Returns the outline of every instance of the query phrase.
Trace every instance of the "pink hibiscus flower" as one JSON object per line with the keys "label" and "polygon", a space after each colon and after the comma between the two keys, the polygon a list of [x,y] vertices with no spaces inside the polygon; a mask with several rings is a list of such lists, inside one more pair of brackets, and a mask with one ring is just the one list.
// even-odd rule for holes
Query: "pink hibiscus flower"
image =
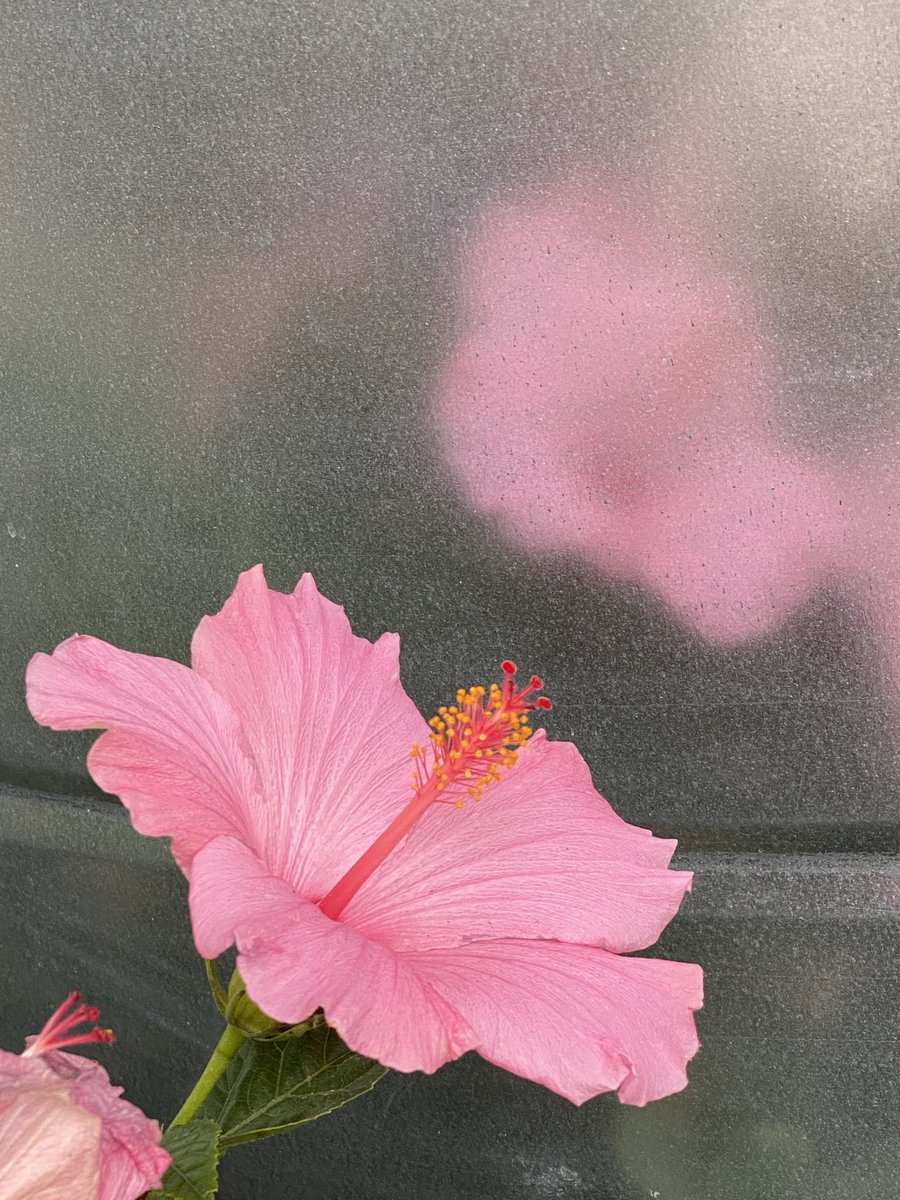
{"label": "pink hibiscus flower", "polygon": [[99,1011],[80,1003],[78,993],[72,993],[20,1056],[0,1050],[0,1197],[4,1200],[133,1200],[159,1184],[171,1158],[160,1146],[161,1127],[121,1097],[122,1089],[111,1084],[108,1075],[99,1064],[59,1048],[82,1043],[113,1040],[111,1031],[95,1029],[77,1034],[77,1025],[96,1020]]}
{"label": "pink hibiscus flower", "polygon": [[28,665],[28,702],[36,719],[57,729],[106,727],[89,753],[88,766],[99,786],[122,797],[139,832],[171,837],[173,853],[190,881],[190,906],[197,949],[211,959],[235,942],[249,995],[276,1021],[298,1022],[320,1007],[350,1047],[400,1071],[431,1071],[472,1048],[498,1065],[544,1084],[577,1102],[615,1088],[623,1101],[640,1105],[684,1087],[686,1064],[698,1047],[692,1014],[702,1003],[702,974],[698,965],[621,956],[652,944],[677,910],[692,876],[666,869],[675,845],[622,821],[593,787],[588,768],[574,746],[531,735],[527,713],[550,702],[533,696],[542,681],[516,691],[511,663],[502,688],[466,690],[428,726],[399,684],[398,636],[386,633],[374,644],[353,635],[342,609],[321,596],[307,574],[291,596],[270,591],[259,566],[244,574],[220,614],[202,619],[192,642],[192,667],[124,651],[78,634]]}

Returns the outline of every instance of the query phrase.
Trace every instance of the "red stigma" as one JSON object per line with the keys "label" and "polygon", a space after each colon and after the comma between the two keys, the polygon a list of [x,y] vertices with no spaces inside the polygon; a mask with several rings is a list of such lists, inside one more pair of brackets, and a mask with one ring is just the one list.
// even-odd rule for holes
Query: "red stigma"
{"label": "red stigma", "polygon": [[81,1003],[81,992],[72,992],[51,1016],[37,1036],[30,1040],[23,1056],[38,1056],[52,1050],[58,1050],[68,1046],[90,1043],[110,1043],[115,1040],[114,1031],[97,1027],[81,1032],[76,1032],[78,1025],[96,1022],[99,1016],[99,1008]]}
{"label": "red stigma", "polygon": [[550,710],[553,706],[549,698],[542,696],[531,699],[531,694],[536,691],[540,691],[544,686],[544,680],[536,674],[531,676],[528,685],[516,692],[512,676],[516,673],[516,666],[509,660],[505,660],[502,666],[507,675],[503,689],[503,695],[504,703],[512,705],[522,711],[533,710],[539,708],[543,710]]}
{"label": "red stigma", "polygon": [[512,660],[504,660],[501,665],[504,672],[510,675],[515,675],[517,671],[517,666]]}

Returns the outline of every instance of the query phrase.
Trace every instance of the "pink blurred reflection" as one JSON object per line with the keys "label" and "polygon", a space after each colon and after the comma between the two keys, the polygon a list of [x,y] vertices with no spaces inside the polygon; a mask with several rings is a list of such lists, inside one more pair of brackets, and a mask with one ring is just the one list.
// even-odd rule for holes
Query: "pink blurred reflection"
{"label": "pink blurred reflection", "polygon": [[494,520],[509,538],[532,552],[574,554],[609,576],[635,581],[658,594],[682,622],[716,644],[735,643],[777,630],[849,550],[848,490],[835,468],[788,452],[770,429],[770,416],[779,386],[778,362],[751,295],[721,270],[702,244],[653,220],[628,201],[570,186],[493,204],[484,211],[464,254],[460,282],[461,334],[439,381],[435,402],[440,444],[469,504]]}

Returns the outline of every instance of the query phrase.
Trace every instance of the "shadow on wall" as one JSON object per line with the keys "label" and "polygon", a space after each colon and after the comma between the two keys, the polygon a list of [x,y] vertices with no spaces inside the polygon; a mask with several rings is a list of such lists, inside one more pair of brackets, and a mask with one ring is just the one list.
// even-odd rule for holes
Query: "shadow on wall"
{"label": "shadow on wall", "polygon": [[875,629],[888,685],[893,692],[900,682],[900,546],[892,535],[896,522],[897,469],[892,455],[799,453],[778,433],[785,378],[763,297],[717,262],[696,230],[662,221],[625,188],[558,182],[486,204],[473,227],[459,267],[457,339],[437,383],[434,405],[440,447],[470,507],[492,520],[506,537],[534,554],[573,554],[605,576],[634,582],[659,596],[680,622],[714,645],[730,646],[775,633],[821,586],[837,587],[864,609],[864,621]]}

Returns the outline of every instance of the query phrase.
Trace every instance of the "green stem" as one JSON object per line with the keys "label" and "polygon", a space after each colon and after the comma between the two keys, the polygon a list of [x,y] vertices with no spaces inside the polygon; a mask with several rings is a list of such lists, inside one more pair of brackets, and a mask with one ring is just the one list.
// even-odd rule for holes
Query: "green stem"
{"label": "green stem", "polygon": [[179,1111],[170,1123],[169,1127],[186,1124],[192,1119],[217,1081],[225,1071],[246,1038],[242,1031],[233,1025],[227,1025],[203,1072]]}

